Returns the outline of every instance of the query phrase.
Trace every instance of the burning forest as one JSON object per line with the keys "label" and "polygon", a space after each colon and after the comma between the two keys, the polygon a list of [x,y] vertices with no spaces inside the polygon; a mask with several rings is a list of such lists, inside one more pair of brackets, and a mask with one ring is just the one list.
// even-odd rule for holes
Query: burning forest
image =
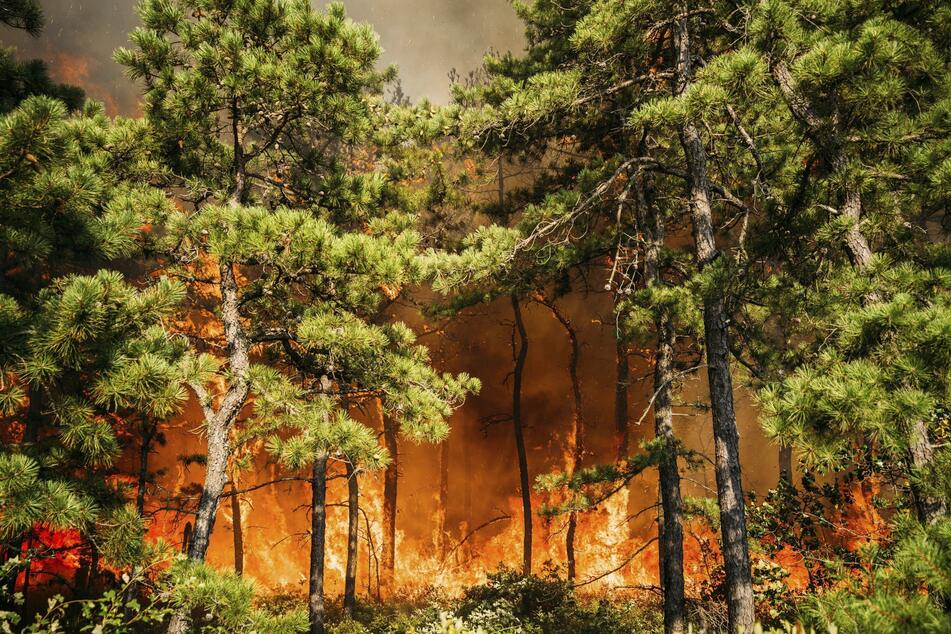
{"label": "burning forest", "polygon": [[[689,632],[951,632],[951,450],[951,277],[946,211],[951,190],[950,14],[941,2],[858,3],[761,0],[707,3],[545,0],[463,9],[424,0],[394,2],[392,21],[361,1],[317,7],[305,0],[161,0],[87,8],[94,25],[74,23],[83,3],[0,0],[0,28],[21,48],[1,51],[0,103],[0,627],[4,632],[409,634]],[[475,71],[449,73],[447,94],[418,70],[388,65],[395,58],[426,64],[433,46],[455,51]],[[403,90],[405,78],[437,99],[410,99]],[[520,52],[497,52],[502,32]]]}

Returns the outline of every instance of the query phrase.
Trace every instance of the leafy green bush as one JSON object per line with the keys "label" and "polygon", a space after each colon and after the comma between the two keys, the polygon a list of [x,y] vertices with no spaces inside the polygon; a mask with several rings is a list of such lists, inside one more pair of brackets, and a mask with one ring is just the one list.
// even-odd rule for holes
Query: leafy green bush
{"label": "leafy green bush", "polygon": [[636,631],[652,631],[659,627],[661,623],[657,609],[646,609],[633,603],[613,602],[603,599],[587,602],[577,597],[570,583],[558,578],[553,570],[548,570],[546,576],[524,576],[512,570],[504,568],[489,576],[486,583],[468,589],[456,607],[455,615],[462,618],[467,627],[477,629],[481,627],[488,632],[523,632],[527,634],[551,634],[565,632],[584,634],[606,634]]}

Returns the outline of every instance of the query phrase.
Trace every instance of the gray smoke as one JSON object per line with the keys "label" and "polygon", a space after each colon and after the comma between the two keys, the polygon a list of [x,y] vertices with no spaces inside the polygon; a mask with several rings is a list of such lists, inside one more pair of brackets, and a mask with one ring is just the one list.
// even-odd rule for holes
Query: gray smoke
{"label": "gray smoke", "polygon": [[[478,67],[486,50],[520,50],[523,41],[520,23],[507,0],[348,0],[344,2],[352,19],[370,23],[379,34],[384,49],[383,64],[398,64],[404,92],[415,100],[426,96],[439,104],[448,100],[448,72],[454,68],[463,73]],[[37,39],[5,27],[0,33],[4,45],[16,47],[22,58],[41,58],[48,62],[55,79],[84,87],[91,97],[104,101],[111,112],[133,114],[137,111],[138,89],[123,75],[123,69],[112,61],[112,50],[127,43],[127,35],[138,23],[134,0],[44,0],[46,27]]]}

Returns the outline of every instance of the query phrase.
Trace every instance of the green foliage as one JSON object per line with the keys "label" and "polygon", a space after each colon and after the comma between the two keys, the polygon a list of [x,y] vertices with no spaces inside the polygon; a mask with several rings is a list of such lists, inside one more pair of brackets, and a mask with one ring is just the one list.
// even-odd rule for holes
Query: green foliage
{"label": "green foliage", "polygon": [[[941,412],[947,410],[949,394],[947,351],[951,348],[948,295],[948,271],[943,268],[921,268],[908,264],[889,266],[884,262],[873,277],[880,300],[834,316],[824,326],[829,331],[812,362],[799,367],[792,375],[763,389],[760,399],[765,413],[763,425],[767,432],[797,447],[806,463],[827,468],[840,462],[856,442],[870,444],[882,461],[904,464],[915,422],[926,421],[936,444],[942,445]],[[919,474],[919,478],[927,482],[931,476]]]}
{"label": "green foliage", "polygon": [[[785,484],[749,509],[754,546],[769,556],[789,546],[809,561],[809,597],[792,597],[782,568],[762,560],[755,569],[761,616],[771,626],[791,618],[828,631],[947,632],[951,525],[945,517],[926,527],[904,516],[910,495],[951,500],[951,275],[945,237],[951,180],[951,10],[936,1],[750,0],[693,5],[655,0],[537,0],[514,3],[527,28],[525,55],[487,55],[483,68],[453,89],[454,106],[385,104],[382,90],[394,72],[377,68],[382,49],[370,27],[349,21],[340,3],[318,12],[306,0],[145,0],[138,5],[142,24],[115,57],[144,88],[144,120],[109,119],[75,90],[52,83],[44,67],[0,52],[0,412],[10,423],[0,447],[0,540],[17,553],[33,528],[77,529],[98,557],[126,571],[150,558],[143,520],[111,481],[121,449],[120,426],[175,415],[191,386],[210,420],[219,400],[210,386],[251,387],[216,442],[227,442],[235,470],[252,463],[252,441],[262,437],[281,464],[296,471],[329,454],[369,471],[390,462],[365,418],[380,409],[413,441],[443,441],[451,414],[480,383],[466,374],[441,374],[409,327],[392,319],[391,306],[421,284],[449,296],[442,313],[505,296],[564,295],[590,280],[612,296],[620,340],[651,346],[662,320],[675,331],[677,378],[691,372],[704,341],[702,303],[723,298],[735,358],[758,393],[767,436],[795,448],[806,472],[798,489]],[[587,603],[566,582],[500,571],[455,602],[434,601],[400,615],[370,607],[335,625],[335,632],[615,632],[657,629],[657,616],[618,602]],[[94,600],[53,600],[29,631],[136,631],[183,610],[198,631],[303,631],[304,612],[254,609],[254,587],[239,577],[180,560],[143,596],[138,573]],[[824,541],[828,508],[848,502],[835,485],[817,485],[812,468],[835,471],[841,482],[875,475],[895,485],[885,508],[895,536],[856,554]],[[545,514],[583,511],[599,504],[672,450],[656,440],[625,461],[541,476],[536,489],[564,494]],[[695,263],[680,235],[692,206],[681,136],[686,122],[696,125],[706,157],[718,251],[710,262]],[[190,298],[228,321],[224,342],[167,331]],[[167,275],[138,286],[113,270],[93,271],[106,260],[144,255]],[[42,19],[35,1],[0,2],[0,21],[36,34]],[[696,78],[678,83],[672,44],[680,20],[689,27]],[[463,191],[498,168],[498,202],[474,204]],[[686,513],[719,528],[715,501],[687,499]],[[702,601],[722,600],[724,570],[717,567],[701,589]],[[535,175],[506,184],[506,169],[531,164]],[[0,565],[0,580],[16,576],[20,561]],[[690,466],[700,458],[678,446],[677,457]],[[495,220],[459,237],[478,217]],[[224,348],[233,359],[196,352]]]}
{"label": "green foliage", "polygon": [[662,628],[655,606],[627,600],[605,598],[591,599],[576,596],[570,585],[557,578],[554,573],[544,577],[533,576],[525,577],[510,570],[503,568],[490,575],[484,583],[466,589],[461,597],[451,598],[431,593],[410,597],[395,597],[384,604],[373,602],[358,604],[354,617],[336,617],[336,606],[331,609],[328,631],[334,634],[486,634],[498,632],[537,634],[549,632],[613,633],[630,632],[654,632]]}
{"label": "green foliage", "polygon": [[13,28],[22,29],[35,36],[39,34],[43,25],[43,12],[38,0],[1,0],[0,5],[0,22]]}
{"label": "green foliage", "polygon": [[32,96],[0,119],[0,145],[4,149],[0,169],[0,242],[6,254],[0,286],[0,312],[4,327],[0,352],[0,402],[8,424],[0,450],[0,462],[8,476],[0,496],[0,537],[5,548],[18,550],[36,524],[57,530],[76,529],[102,559],[123,568],[132,566],[144,557],[142,518],[126,507],[124,489],[106,481],[121,450],[118,433],[126,420],[142,416],[165,417],[175,414],[185,399],[179,367],[185,357],[185,344],[164,329],[183,297],[183,287],[163,278],[153,285],[132,286],[116,271],[76,274],[108,259],[133,255],[147,244],[143,228],[168,210],[165,195],[149,187],[148,180],[160,172],[150,155],[149,136],[142,122],[107,118],[93,103],[70,115],[58,100]]}
{"label": "green foliage", "polygon": [[183,609],[192,616],[192,622],[198,624],[199,631],[216,632],[236,631],[247,625],[251,614],[251,608],[254,589],[252,583],[229,571],[218,571],[206,564],[180,558],[169,568],[167,583],[172,592],[170,602],[172,606]]}
{"label": "green foliage", "polygon": [[547,577],[525,576],[510,570],[503,569],[490,575],[484,584],[467,589],[454,612],[470,628],[482,628],[485,632],[506,631],[533,633],[551,633],[568,631],[582,633],[620,633],[657,627],[656,616],[639,614],[634,606],[613,604],[606,600],[595,601],[589,604],[576,597],[570,585],[553,574]]}
{"label": "green foliage", "polygon": [[29,97],[42,95],[51,97],[64,103],[68,110],[77,111],[82,107],[85,100],[85,93],[81,88],[56,82],[51,79],[46,63],[41,60],[20,61],[15,57],[13,49],[0,49],[0,113],[7,113]]}
{"label": "green foliage", "polygon": [[[378,398],[386,414],[398,418],[405,433],[418,440],[439,441],[449,432],[445,419],[478,384],[467,376],[442,376],[431,368],[426,349],[416,344],[412,331],[400,324],[380,325],[381,311],[407,287],[425,281],[415,211],[401,187],[398,157],[386,153],[401,140],[389,123],[400,116],[382,105],[381,91],[391,73],[375,70],[380,48],[370,27],[348,21],[340,4],[318,13],[306,1],[171,2],[147,1],[139,5],[143,25],[131,35],[135,48],[118,50],[115,58],[146,84],[146,112],[170,166],[184,176],[196,208],[173,211],[163,218],[164,233],[154,246],[184,264],[176,274],[194,280],[193,263],[210,260],[242,267],[241,314],[249,323],[251,342],[264,344],[271,361],[280,359],[297,373],[295,386],[286,378],[252,369],[256,419],[245,423],[240,438],[271,436],[270,446],[288,466],[299,469],[321,452],[340,453],[368,468],[378,468],[388,461],[369,429],[350,417],[349,409]],[[282,426],[291,436],[276,433]]]}
{"label": "green foliage", "polygon": [[[366,95],[378,91],[390,74],[375,70],[381,49],[370,27],[348,21],[340,4],[331,5],[324,13],[313,10],[308,2],[265,0],[198,2],[191,0],[146,0],[138,8],[142,23],[129,37],[136,48],[117,50],[115,60],[128,68],[130,77],[145,82],[145,112],[164,143],[166,154],[177,171],[192,178],[195,189],[228,190],[235,186],[234,175],[220,168],[237,160],[261,167],[260,177],[274,186],[274,195],[295,198],[304,191],[329,198],[341,194],[348,182],[367,184],[365,180],[344,173],[333,153],[318,152],[321,135],[350,143],[368,137],[373,107]],[[234,125],[241,138],[225,144],[221,135]],[[302,152],[297,150],[302,140],[313,140],[314,146]],[[312,178],[317,168],[324,173]]]}
{"label": "green foliage", "polygon": [[[641,442],[643,452],[631,456],[617,464],[599,464],[581,469],[572,474],[557,472],[539,475],[536,479],[534,487],[537,492],[562,492],[567,494],[567,499],[555,505],[544,505],[538,511],[540,515],[549,516],[593,509],[613,495],[628,486],[633,479],[645,471],[658,465],[667,455],[668,449],[663,438],[654,438]],[[695,467],[701,465],[702,457],[699,453],[677,446],[674,450],[678,458],[682,459],[686,465]]]}
{"label": "green foliage", "polygon": [[[0,243],[10,255],[3,264],[5,292],[20,292],[37,282],[38,267],[47,266],[54,272],[59,272],[58,264],[76,257],[115,257],[131,255],[140,244],[140,228],[167,210],[168,203],[161,193],[147,187],[144,182],[157,168],[149,155],[147,133],[141,121],[107,120],[98,107],[90,104],[75,116],[69,116],[61,103],[47,97],[31,97],[0,119],[0,197],[4,202],[0,217]],[[57,254],[55,263],[49,260],[51,254]]]}

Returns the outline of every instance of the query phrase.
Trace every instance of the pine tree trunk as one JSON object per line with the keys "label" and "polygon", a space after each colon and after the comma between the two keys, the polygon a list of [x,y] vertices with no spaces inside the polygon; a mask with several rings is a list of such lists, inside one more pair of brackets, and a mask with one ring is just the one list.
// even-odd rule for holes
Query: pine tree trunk
{"label": "pine tree trunk", "polygon": [[219,421],[213,421],[208,430],[208,451],[206,465],[206,475],[202,492],[199,502],[188,551],[189,558],[195,561],[204,561],[210,542],[210,537],[213,530],[222,493],[227,480],[227,470],[229,454],[228,428]]}
{"label": "pine tree trunk", "polygon": [[348,527],[347,556],[345,576],[344,609],[347,614],[352,617],[356,606],[356,584],[358,557],[359,505],[359,488],[358,473],[353,464],[348,461],[346,467],[348,486]]}
{"label": "pine tree trunk", "polygon": [[220,267],[221,312],[225,335],[228,344],[229,369],[233,376],[232,383],[222,400],[218,410],[214,411],[201,386],[192,386],[199,395],[205,415],[208,439],[208,451],[204,487],[200,498],[188,554],[190,559],[201,562],[205,559],[227,475],[228,460],[230,455],[229,433],[247,399],[250,389],[247,376],[250,365],[248,353],[249,343],[240,317],[238,287],[232,264],[222,261]]}
{"label": "pine tree trunk", "polygon": [[677,460],[677,443],[672,424],[672,383],[674,378],[673,357],[674,334],[669,311],[664,310],[657,320],[658,340],[654,379],[656,394],[654,406],[655,435],[664,441],[664,456],[658,466],[663,523],[660,545],[664,585],[664,621],[666,634],[682,633],[685,629],[683,546],[683,507],[680,488],[680,478]]}
{"label": "pine tree trunk", "polygon": [[791,485],[793,480],[792,459],[792,447],[784,444],[780,446],[778,459],[780,480],[785,483]]}
{"label": "pine tree trunk", "polygon": [[512,418],[516,447],[523,515],[523,575],[528,576],[532,571],[532,556],[533,524],[530,480],[521,409],[521,399],[523,375],[529,347],[529,343],[518,297],[513,293],[510,298],[513,309],[516,330],[518,335],[518,348],[516,353],[513,380]]}
{"label": "pine tree trunk", "polygon": [[[912,426],[910,442],[910,452],[911,462],[918,476],[927,476],[933,457],[933,448],[929,436],[927,424],[922,420],[917,420]],[[917,516],[924,525],[932,525],[947,514],[946,502],[942,497],[927,494],[918,486],[912,486]]]}
{"label": "pine tree trunk", "polygon": [[[703,316],[709,390],[712,412],[715,449],[715,468],[721,527],[721,548],[725,562],[727,602],[730,632],[751,631],[755,620],[752,582],[739,454],[739,441],[734,410],[732,380],[730,372],[729,319],[724,295],[717,289],[704,298]],[[706,152],[698,130],[691,121],[681,127],[680,138],[686,159],[690,206],[697,260],[702,268],[720,256],[716,248],[706,161]],[[674,34],[676,61],[676,93],[683,94],[692,79],[688,17],[678,19]]]}
{"label": "pine tree trunk", "polygon": [[463,516],[466,522],[470,522],[472,517],[472,477],[470,477],[472,467],[471,460],[471,450],[468,438],[465,435],[467,428],[463,427],[459,430],[462,433],[463,473],[466,474],[463,479]]}
{"label": "pine tree trunk", "polygon": [[[25,620],[30,615],[30,590],[32,567],[32,549],[33,535],[32,530],[26,534],[21,552],[25,551],[24,556],[26,564],[23,573],[23,582],[21,587],[22,603],[20,607],[20,617]],[[17,577],[14,576],[14,583]]]}
{"label": "pine tree trunk", "polygon": [[237,575],[242,577],[244,568],[244,557],[243,534],[242,517],[237,483],[235,478],[232,478],[232,487],[231,504],[233,532],[234,568]]}
{"label": "pine tree trunk", "polygon": [[832,169],[843,179],[842,203],[838,212],[852,222],[845,237],[846,247],[853,265],[863,271],[871,264],[872,251],[866,238],[859,227],[862,217],[862,204],[860,187],[853,178],[848,176],[849,158],[837,131],[827,124],[817,115],[806,97],[800,93],[785,62],[777,59],[771,65],[772,74],[792,114],[804,127],[809,138],[820,152],[830,161]]}
{"label": "pine tree trunk", "polygon": [[[221,319],[228,348],[228,368],[232,375],[231,383],[221,400],[219,407],[215,410],[209,396],[202,385],[191,385],[201,404],[205,419],[208,447],[205,478],[187,551],[191,561],[204,561],[206,556],[220,501],[227,478],[227,470],[231,449],[229,441],[229,433],[246,401],[250,392],[248,373],[250,365],[249,354],[249,343],[239,312],[240,301],[236,277],[231,262],[221,261],[219,265],[221,301]],[[181,634],[187,630],[187,616],[179,611],[171,617],[168,634]]]}
{"label": "pine tree trunk", "polygon": [[35,385],[30,387],[28,403],[23,434],[23,443],[34,444],[38,442],[43,421],[43,404],[45,396],[40,386]]}
{"label": "pine tree trunk", "polygon": [[436,539],[437,537],[436,549],[440,560],[444,559],[446,555],[448,539],[447,538],[447,518],[449,487],[449,472],[450,450],[449,438],[448,438],[441,443],[440,462],[439,509],[437,514]]}
{"label": "pine tree trunk", "polygon": [[143,418],[141,429],[142,438],[140,448],[140,457],[138,479],[137,485],[136,508],[139,515],[142,516],[144,512],[145,499],[149,473],[149,463],[152,444],[156,429],[156,425],[146,418]]}
{"label": "pine tree trunk", "polygon": [[[657,339],[653,384],[655,436],[663,442],[664,456],[658,465],[660,508],[658,520],[658,537],[660,553],[660,575],[664,596],[664,625],[666,634],[681,634],[686,628],[683,553],[683,510],[677,454],[678,444],[673,427],[673,393],[675,377],[674,358],[675,331],[672,312],[663,306],[655,316]],[[665,238],[665,228],[663,220],[658,214],[649,185],[639,174],[635,182],[639,226],[645,238],[644,272],[646,284],[661,286],[663,282],[660,260]]]}
{"label": "pine tree trunk", "polygon": [[388,416],[383,415],[384,444],[391,460],[384,473],[383,525],[383,548],[381,560],[382,575],[381,576],[382,594],[385,598],[391,596],[395,589],[395,551],[398,475],[399,458],[398,449],[397,427],[395,421]]}
{"label": "pine tree trunk", "polygon": [[[580,353],[580,346],[576,331],[572,323],[558,308],[553,302],[543,301],[563,328],[569,340],[569,353],[568,368],[573,400],[573,434],[572,449],[567,468],[567,473],[570,478],[582,465],[585,448],[585,428],[583,414],[582,392],[578,368]],[[577,528],[577,512],[572,511],[569,515],[566,536],[567,578],[570,582],[576,578],[575,540]]]}
{"label": "pine tree trunk", "polygon": [[309,595],[308,599],[310,634],[324,634],[325,624],[324,578],[326,530],[326,494],[327,456],[323,455],[316,459],[312,468],[311,487],[312,494],[311,513],[311,539],[309,577]]}
{"label": "pine tree trunk", "polygon": [[629,388],[630,374],[629,361],[626,343],[618,332],[616,343],[616,371],[614,416],[615,420],[616,448],[616,459],[619,463],[628,457],[629,445]]}

